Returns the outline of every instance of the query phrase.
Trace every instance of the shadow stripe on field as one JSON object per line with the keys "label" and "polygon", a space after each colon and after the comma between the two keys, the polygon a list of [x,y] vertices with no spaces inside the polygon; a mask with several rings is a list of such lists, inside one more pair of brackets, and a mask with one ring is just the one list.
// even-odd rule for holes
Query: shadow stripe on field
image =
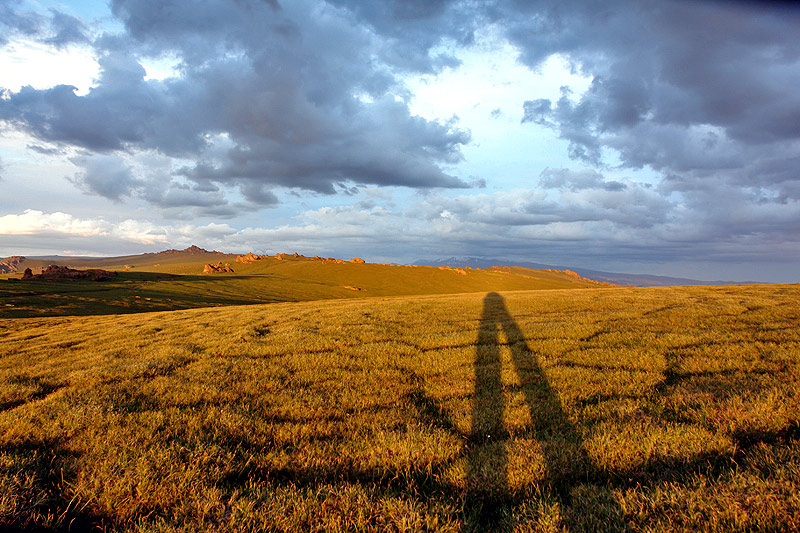
{"label": "shadow stripe on field", "polygon": [[[505,392],[502,381],[502,362],[501,346],[508,347],[530,417],[529,435],[541,446],[546,472],[541,489],[552,494],[563,506],[570,506],[572,489],[590,481],[591,473],[596,470],[585,449],[581,435],[569,419],[557,395],[540,365],[536,356],[529,347],[520,328],[508,311],[502,296],[493,292],[484,297],[481,322],[479,328],[474,364],[475,370],[474,399],[470,440],[472,445],[468,460],[466,517],[469,527],[479,530],[491,529],[504,519],[502,514],[510,512],[516,498],[509,485],[509,436],[504,419]],[[600,509],[571,510],[570,515],[575,512],[596,514],[594,519],[608,527],[624,529],[621,510],[609,493]],[[503,343],[499,337],[501,329],[505,335],[507,342]]]}

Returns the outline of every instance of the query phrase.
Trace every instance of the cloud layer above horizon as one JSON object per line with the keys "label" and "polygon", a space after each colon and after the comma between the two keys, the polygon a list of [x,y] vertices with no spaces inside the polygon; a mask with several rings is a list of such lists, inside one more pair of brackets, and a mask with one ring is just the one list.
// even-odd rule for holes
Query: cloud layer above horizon
{"label": "cloud layer above horizon", "polygon": [[[7,193],[0,205],[0,234],[6,251],[26,240],[29,249],[94,251],[87,238],[110,253],[194,242],[240,251],[286,247],[351,253],[401,261],[427,256],[472,255],[621,269],[625,267],[708,278],[723,275],[800,282],[793,270],[800,257],[800,28],[800,10],[787,3],[648,1],[497,1],[211,0],[200,5],[175,1],[112,0],[108,14],[94,19],[67,9],[41,10],[22,1],[0,0],[0,54],[29,42],[60,53],[91,53],[98,75],[84,90],[65,82],[0,88],[0,185]],[[470,102],[468,83],[449,99],[466,101],[458,116],[416,115],[415,79],[434,84],[448,73],[462,72],[477,84],[486,76],[503,85],[503,71],[471,71],[462,56],[503,47],[517,53],[517,63],[542,78],[514,100]],[[15,182],[58,179],[87,200],[76,206],[14,192]],[[545,71],[555,57],[586,85],[564,85],[557,94],[544,94]],[[62,176],[42,178],[26,159],[60,164]],[[148,75],[151,64],[169,65],[161,77]],[[535,154],[545,146],[558,147],[548,158]]]}

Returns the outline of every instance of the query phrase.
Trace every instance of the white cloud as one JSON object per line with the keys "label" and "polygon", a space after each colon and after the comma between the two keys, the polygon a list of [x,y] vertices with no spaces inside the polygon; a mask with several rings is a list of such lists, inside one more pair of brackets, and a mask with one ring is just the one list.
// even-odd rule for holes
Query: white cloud
{"label": "white cloud", "polygon": [[490,137],[502,134],[509,124],[519,124],[522,102],[531,98],[531,93],[540,98],[557,98],[561,87],[570,86],[576,99],[590,86],[591,79],[571,70],[566,60],[558,54],[554,54],[534,71],[519,62],[520,50],[503,37],[498,28],[489,27],[480,32],[474,45],[469,48],[449,50],[462,62],[459,66],[446,69],[436,74],[409,75],[404,78],[404,82],[413,95],[410,106],[411,112],[432,120],[445,120],[457,115],[465,127],[479,130],[482,134]]}
{"label": "white cloud", "polygon": [[168,239],[165,230],[151,223],[129,219],[121,222],[112,228],[111,235],[119,238],[125,241],[149,245],[154,244],[167,243]]}
{"label": "white cloud", "polygon": [[101,218],[89,219],[81,219],[69,214],[61,212],[47,213],[29,209],[20,214],[11,214],[0,217],[0,235],[52,236],[57,235],[68,237],[110,237],[115,240],[143,244],[167,243],[167,238],[163,230],[150,223],[130,219],[114,224]]}
{"label": "white cloud", "polygon": [[29,85],[36,89],[46,89],[62,84],[75,86],[79,95],[86,94],[99,75],[100,70],[93,49],[87,45],[71,45],[60,49],[43,43],[30,40],[14,40],[0,48],[0,70],[3,74],[0,87],[15,92],[24,86]]}
{"label": "white cloud", "polygon": [[0,234],[9,235],[32,235],[46,233],[61,233],[67,235],[85,236],[106,235],[110,231],[110,225],[100,220],[81,220],[62,212],[46,213],[29,209],[18,215],[12,214],[0,217]]}

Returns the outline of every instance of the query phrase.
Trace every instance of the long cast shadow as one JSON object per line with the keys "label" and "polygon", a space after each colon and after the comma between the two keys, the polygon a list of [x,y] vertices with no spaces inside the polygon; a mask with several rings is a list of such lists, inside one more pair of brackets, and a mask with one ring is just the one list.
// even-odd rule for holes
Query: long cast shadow
{"label": "long cast shadow", "polygon": [[[590,524],[616,530],[625,529],[618,506],[608,494],[602,499],[602,509],[572,509],[572,494],[575,487],[588,481],[597,470],[586,452],[581,435],[569,419],[555,391],[549,382],[535,355],[528,346],[521,330],[506,308],[503,297],[496,293],[489,293],[484,299],[483,313],[478,335],[475,360],[475,383],[470,452],[467,479],[467,520],[472,529],[483,530],[493,529],[508,520],[508,513],[522,495],[509,486],[507,441],[510,437],[505,427],[500,330],[504,332],[530,417],[531,425],[526,435],[535,439],[541,447],[546,473],[537,492],[551,495],[566,509],[562,516],[567,524],[582,529]],[[588,521],[574,518],[586,518],[587,513],[595,515]]]}

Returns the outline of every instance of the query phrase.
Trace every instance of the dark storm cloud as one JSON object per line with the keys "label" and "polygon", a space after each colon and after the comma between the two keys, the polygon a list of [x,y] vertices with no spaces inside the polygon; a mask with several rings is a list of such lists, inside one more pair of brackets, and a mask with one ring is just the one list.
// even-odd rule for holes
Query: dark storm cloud
{"label": "dark storm cloud", "polygon": [[13,0],[0,0],[0,46],[6,44],[10,37],[17,35],[40,38],[46,43],[60,48],[69,44],[88,42],[87,28],[79,19],[55,9],[49,9],[49,17],[26,9],[21,9],[22,2]]}
{"label": "dark storm cloud", "polygon": [[470,2],[464,2],[449,0],[394,0],[367,2],[360,0],[332,0],[332,3],[345,7],[354,13],[378,34],[390,38],[379,50],[380,57],[397,68],[419,72],[435,72],[446,66],[455,66],[460,63],[456,58],[445,53],[432,54],[429,52],[445,38],[463,46],[473,43],[475,30],[486,17],[484,6]]}
{"label": "dark storm cloud", "polygon": [[0,0],[0,45],[5,45],[10,37],[16,34],[21,34],[27,36],[33,36],[39,34],[43,19],[41,16],[33,12],[19,9],[21,2],[20,0]]}
{"label": "dark storm cloud", "polygon": [[129,196],[134,189],[140,185],[139,181],[134,177],[130,167],[119,157],[115,155],[100,155],[96,156],[83,156],[74,158],[72,162],[84,169],[72,180],[87,191],[118,202],[123,196]]}
{"label": "dark storm cloud", "polygon": [[[593,78],[587,92],[577,96],[565,87],[559,100],[532,99],[524,103],[522,121],[550,127],[569,143],[569,157],[600,169],[620,168],[653,169],[661,180],[655,190],[676,201],[666,225],[638,242],[643,254],[672,259],[681,254],[666,243],[678,242],[701,257],[709,257],[713,248],[717,258],[743,258],[753,249],[764,259],[785,260],[789,250],[796,248],[800,214],[800,93],[796,89],[800,84],[800,8],[796,5],[753,2],[626,1],[596,2],[506,2],[500,6],[509,25],[506,32],[522,51],[522,60],[533,68],[555,52],[563,55],[574,68]],[[572,185],[572,180],[543,173],[541,186]],[[774,242],[770,252],[757,243]]]}
{"label": "dark storm cloud", "polygon": [[[173,183],[166,187],[146,187],[143,197],[154,204],[164,208],[180,208],[184,207],[211,208],[219,208],[227,205],[227,202],[221,190],[202,190],[195,186],[187,184],[179,184]],[[274,199],[263,203],[275,203]]]}
{"label": "dark storm cloud", "polygon": [[[96,153],[151,151],[196,163],[181,166],[166,180],[189,180],[197,192],[221,185],[237,187],[249,203],[265,206],[277,203],[274,187],[287,187],[332,194],[339,182],[416,187],[469,187],[468,183],[443,171],[441,167],[461,160],[460,147],[469,141],[469,134],[454,126],[412,117],[406,104],[395,96],[405,94],[394,73],[399,70],[435,70],[443,60],[427,53],[441,38],[435,35],[410,45],[375,33],[369,23],[361,23],[350,9],[317,2],[206,2],[202,9],[185,2],[152,2],[120,0],[111,3],[112,12],[125,24],[125,33],[101,36],[96,42],[101,72],[96,85],[85,95],[78,95],[73,87],[63,85],[40,91],[27,86],[0,101],[0,120],[51,144],[78,147]],[[134,191],[146,198],[153,195],[135,188],[119,174],[110,173],[106,187],[92,169],[85,168],[76,179],[93,192],[115,199]],[[146,79],[139,57],[178,57],[181,75],[161,81]],[[397,4],[396,14],[410,23],[441,15],[445,7],[428,9],[423,2],[416,7]],[[77,39],[81,29],[70,19],[54,14],[62,29],[55,38]],[[412,49],[415,59],[404,53]]]}
{"label": "dark storm cloud", "polygon": [[50,24],[53,35],[44,40],[45,42],[52,45],[60,48],[69,44],[90,42],[87,36],[88,29],[80,20],[70,15],[64,13],[57,10],[51,9],[51,20]]}
{"label": "dark storm cloud", "polygon": [[52,156],[55,155],[63,155],[63,150],[55,147],[50,146],[46,146],[35,144],[29,144],[25,147],[32,151],[42,155]]}
{"label": "dark storm cloud", "polygon": [[524,103],[524,121],[552,126],[570,143],[572,156],[599,165],[603,146],[617,150],[624,165],[670,171],[741,168],[753,162],[753,151],[788,142],[790,152],[796,153],[800,134],[800,93],[794,89],[800,82],[800,9],[777,9],[757,3],[731,2],[613,2],[548,3],[507,5],[506,9],[529,14],[510,27],[507,34],[523,49],[523,61],[534,67],[553,53],[564,54],[575,67],[594,78],[588,91],[576,99],[566,90],[559,101],[535,100]]}

